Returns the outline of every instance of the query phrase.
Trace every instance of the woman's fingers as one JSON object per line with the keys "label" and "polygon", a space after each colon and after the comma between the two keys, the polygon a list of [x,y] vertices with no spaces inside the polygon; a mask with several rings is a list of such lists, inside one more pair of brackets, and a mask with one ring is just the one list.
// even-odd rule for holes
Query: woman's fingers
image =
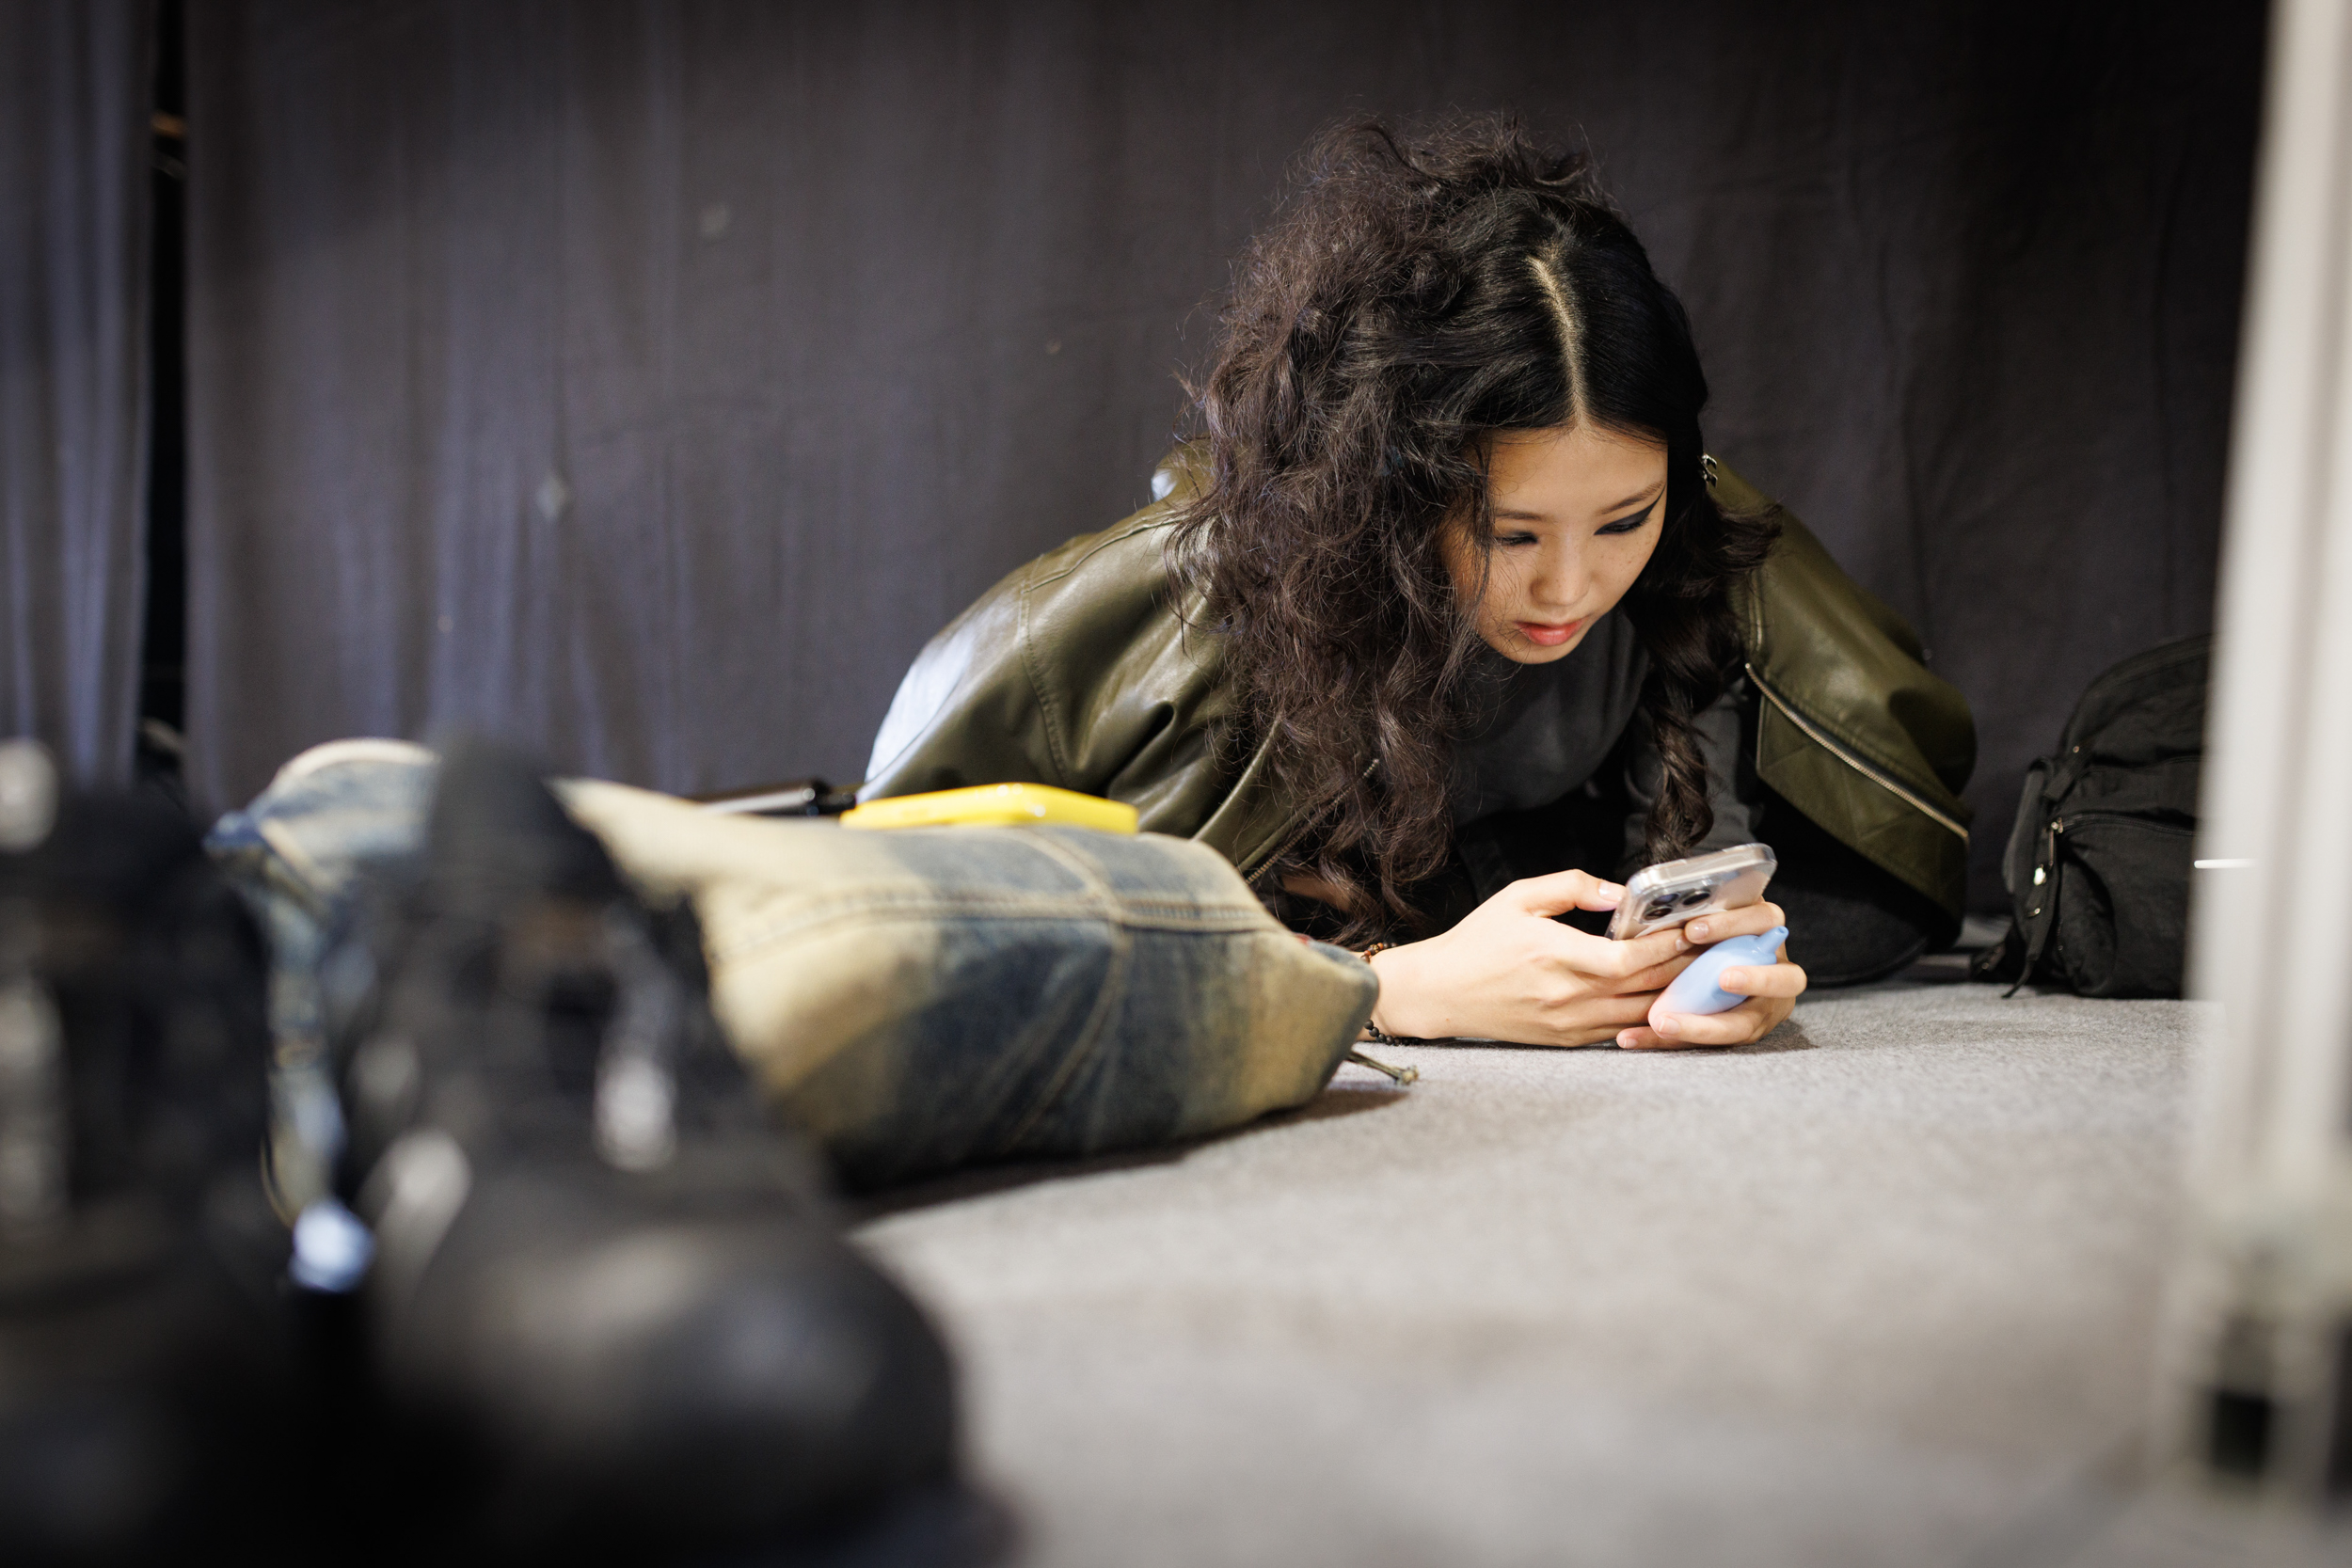
{"label": "woman's fingers", "polygon": [[1725,1047],[1748,1043],[1767,1034],[1788,1015],[1788,1006],[1774,998],[1756,998],[1725,1012],[1710,1015],[1661,1014],[1651,1024],[1625,1029],[1618,1037],[1619,1045],[1627,1049],[1668,1049],[1689,1047]]}
{"label": "woman's fingers", "polygon": [[1727,1046],[1746,1043],[1759,1035],[1762,1008],[1753,1002],[1721,1013],[1707,1015],[1668,1014],[1658,1017],[1649,1027],[1666,1044],[1680,1046]]}
{"label": "woman's fingers", "polygon": [[1568,1032],[1549,1043],[1558,1048],[1577,1048],[1622,1042],[1625,1027],[1615,1024],[1602,1023],[1582,1027]]}
{"label": "woman's fingers", "polygon": [[1620,984],[1619,990],[1627,992],[1640,991],[1654,992],[1661,990],[1700,957],[1699,950],[1692,949],[1683,952],[1657,965],[1626,977]]}
{"label": "woman's fingers", "polygon": [[[1623,982],[1623,989],[1657,990],[1680,972],[1692,949],[1736,936],[1760,933],[1786,922],[1783,912],[1776,904],[1761,903],[1622,942],[1562,929],[1562,957],[1568,966],[1587,974]],[[1554,879],[1534,879],[1517,886],[1530,887]]]}
{"label": "woman's fingers", "polygon": [[1807,977],[1802,967],[1784,962],[1766,966],[1729,966],[1717,978],[1720,990],[1745,996],[1791,999],[1804,993],[1807,985]]}
{"label": "woman's fingers", "polygon": [[1657,1014],[1646,1028],[1629,1029],[1619,1037],[1619,1044],[1632,1050],[1691,1045],[1738,1045],[1762,1037],[1789,1015],[1794,999],[1805,990],[1808,977],[1801,967],[1786,961],[1785,944],[1779,963],[1769,965],[1738,965],[1726,967],[1716,978],[1719,989],[1749,999],[1736,1006],[1718,1014]]}
{"label": "woman's fingers", "polygon": [[1641,1024],[1657,997],[1654,992],[1584,999],[1555,1014],[1549,1023],[1547,1043],[1558,1046],[1581,1046],[1609,1042],[1627,1027]]}
{"label": "woman's fingers", "polygon": [[[1676,928],[1620,942],[1562,927],[1559,931],[1561,958],[1572,969],[1592,976],[1622,982],[1618,990],[1633,989],[1638,978],[1692,952],[1692,943]],[[1656,985],[1638,988],[1655,990]]]}
{"label": "woman's fingers", "polygon": [[1775,904],[1761,902],[1736,910],[1711,913],[1690,922],[1685,929],[1693,943],[1706,944],[1739,936],[1757,934],[1787,923],[1784,911]]}
{"label": "woman's fingers", "polygon": [[1605,881],[1580,870],[1569,870],[1517,881],[1509,890],[1527,912],[1549,917],[1559,915],[1570,910],[1607,911],[1615,909],[1625,892],[1621,885]]}

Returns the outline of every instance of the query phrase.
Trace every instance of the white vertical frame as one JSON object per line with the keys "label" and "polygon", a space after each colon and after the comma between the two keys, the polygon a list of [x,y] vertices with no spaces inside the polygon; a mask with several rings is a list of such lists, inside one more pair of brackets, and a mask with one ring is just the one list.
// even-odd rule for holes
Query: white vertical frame
{"label": "white vertical frame", "polygon": [[2352,1130],[2352,0],[2278,0],[2274,12],[2248,300],[2228,483],[2216,670],[2194,911],[2192,994],[2221,1003],[2220,1033],[2198,1083],[2194,1180],[2210,1206],[2320,1204],[2347,1174],[2344,1151]]}
{"label": "white vertical frame", "polygon": [[2266,1453],[2256,1471],[2281,1497],[2324,1495],[2352,1439],[2337,1405],[2338,1362],[2352,1316],[2352,0],[2275,0],[2230,468],[2192,924],[2190,995],[2219,1005],[2194,1085],[2191,1171],[2195,1221],[2174,1299],[2162,1423],[2192,1449],[2204,1447],[2217,1395],[2252,1396],[2266,1413]]}

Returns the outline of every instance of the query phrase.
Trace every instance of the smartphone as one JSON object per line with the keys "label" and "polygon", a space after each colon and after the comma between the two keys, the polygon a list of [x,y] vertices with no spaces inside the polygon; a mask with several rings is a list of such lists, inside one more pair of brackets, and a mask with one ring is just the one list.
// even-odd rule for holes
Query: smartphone
{"label": "smartphone", "polygon": [[1759,901],[1777,867],[1776,854],[1768,845],[1752,843],[1704,855],[1655,863],[1635,873],[1628,881],[1624,897],[1612,918],[1608,933],[1613,939],[1629,939],[1674,927],[1703,915],[1746,907]]}

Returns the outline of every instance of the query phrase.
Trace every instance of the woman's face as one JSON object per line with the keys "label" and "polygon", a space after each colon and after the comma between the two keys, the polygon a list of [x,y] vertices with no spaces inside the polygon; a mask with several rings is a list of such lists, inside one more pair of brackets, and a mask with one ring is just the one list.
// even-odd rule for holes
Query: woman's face
{"label": "woman's face", "polygon": [[1639,576],[1659,541],[1668,475],[1666,448],[1662,441],[1599,428],[1582,420],[1565,427],[1497,436],[1488,464],[1493,538],[1482,596],[1480,552],[1467,524],[1452,524],[1443,534],[1444,560],[1458,596],[1485,641],[1507,658],[1531,665],[1556,661],[1573,651],[1597,619],[1613,609]]}

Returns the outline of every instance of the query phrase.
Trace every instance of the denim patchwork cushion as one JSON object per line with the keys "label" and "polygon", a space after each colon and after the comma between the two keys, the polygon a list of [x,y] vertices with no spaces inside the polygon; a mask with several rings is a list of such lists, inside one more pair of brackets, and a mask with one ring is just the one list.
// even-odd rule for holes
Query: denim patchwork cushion
{"label": "denim patchwork cushion", "polygon": [[[1221,856],[1183,839],[1050,828],[853,831],[828,822],[715,816],[672,798],[605,783],[559,785],[568,809],[604,840],[619,865],[653,897],[691,896],[704,925],[716,1012],[780,1112],[821,1140],[852,1182],[878,1185],[993,1159],[1088,1154],[1211,1133],[1311,1099],[1336,1070],[1374,1004],[1369,969],[1340,950],[1306,945],[1273,921]],[[416,850],[431,796],[432,758],[350,751],[307,768],[300,759],[246,811],[223,819],[213,845],[279,935],[281,1023],[315,1031],[319,934],[373,864]]]}

